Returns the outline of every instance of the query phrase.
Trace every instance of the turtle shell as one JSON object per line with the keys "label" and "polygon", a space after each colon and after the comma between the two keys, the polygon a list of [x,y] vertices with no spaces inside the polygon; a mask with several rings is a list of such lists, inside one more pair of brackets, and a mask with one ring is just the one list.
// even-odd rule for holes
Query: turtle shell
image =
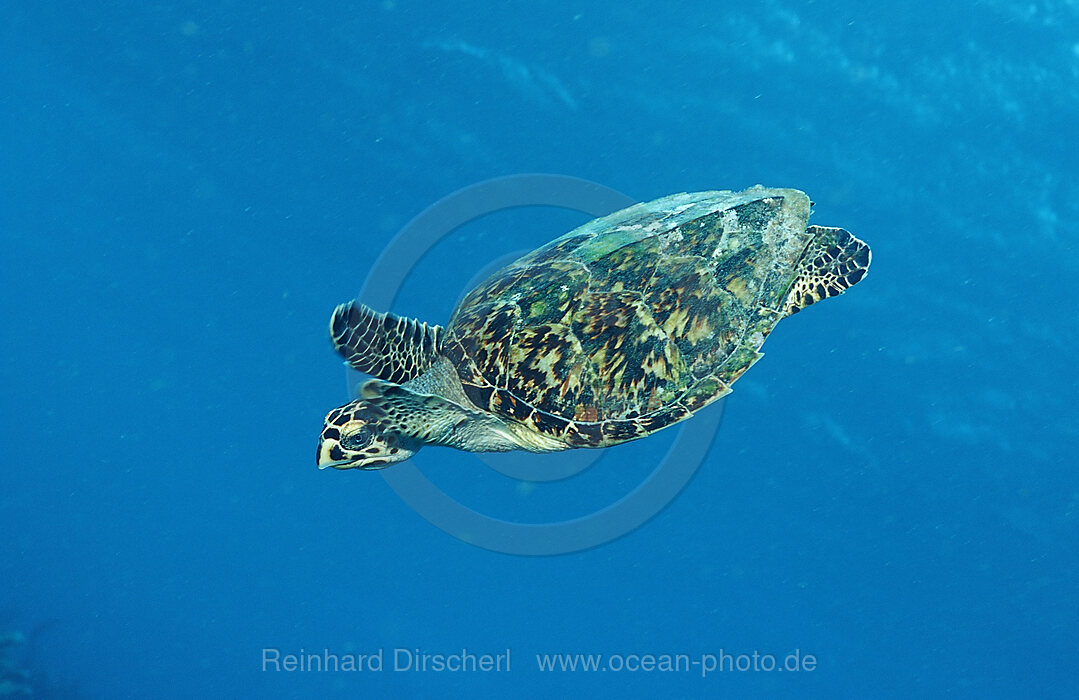
{"label": "turtle shell", "polygon": [[577,447],[605,446],[642,437],[683,419],[730,391],[730,385],[761,356],[758,349],[782,315],[782,304],[795,279],[797,265],[811,237],[806,231],[810,202],[800,190],[755,188],[740,192],[684,193],[637,205],[593,221],[528,254],[494,274],[464,297],[448,324],[443,352],[456,367],[467,397],[479,407]]}

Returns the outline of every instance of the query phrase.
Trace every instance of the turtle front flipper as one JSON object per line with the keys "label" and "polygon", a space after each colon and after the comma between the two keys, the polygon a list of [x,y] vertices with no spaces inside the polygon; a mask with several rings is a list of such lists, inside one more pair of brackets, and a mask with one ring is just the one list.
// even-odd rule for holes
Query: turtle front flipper
{"label": "turtle front flipper", "polygon": [[360,393],[362,400],[377,407],[384,414],[383,427],[414,438],[426,444],[441,442],[440,438],[468,420],[470,416],[469,412],[453,402],[440,396],[416,393],[393,383],[370,379],[361,386]]}
{"label": "turtle front flipper", "polygon": [[336,307],[330,322],[330,334],[333,345],[351,367],[380,379],[400,384],[415,378],[427,370],[438,359],[441,346],[441,327],[386,313],[379,313],[362,304],[350,302]]}
{"label": "turtle front flipper", "polygon": [[871,263],[871,252],[868,245],[842,228],[810,226],[806,229],[813,237],[798,267],[798,274],[786,298],[783,308],[784,315],[791,315],[820,300],[841,294],[864,278]]}
{"label": "turtle front flipper", "polygon": [[505,422],[485,411],[478,411],[473,407],[466,407],[440,395],[422,393],[413,386],[402,386],[378,380],[370,380],[361,385],[359,401],[379,412],[381,430],[397,434],[417,443],[447,446],[468,451],[495,452],[529,448],[521,445]]}

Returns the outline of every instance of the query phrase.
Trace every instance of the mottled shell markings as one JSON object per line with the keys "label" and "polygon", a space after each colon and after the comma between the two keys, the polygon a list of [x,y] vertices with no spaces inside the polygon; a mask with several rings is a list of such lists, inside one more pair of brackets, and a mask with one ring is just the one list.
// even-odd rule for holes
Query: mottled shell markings
{"label": "mottled shell markings", "polygon": [[459,371],[467,393],[495,412],[525,413],[536,429],[588,444],[607,441],[607,434],[651,432],[719,397],[759,356],[758,349],[774,325],[795,276],[795,266],[809,239],[803,223],[809,208],[801,193],[782,190],[783,196],[748,197],[736,192],[730,206],[718,207],[703,194],[676,197],[620,212],[621,220],[602,228],[602,219],[542,247],[501,271],[468,295],[447,327],[459,349],[462,367]]}

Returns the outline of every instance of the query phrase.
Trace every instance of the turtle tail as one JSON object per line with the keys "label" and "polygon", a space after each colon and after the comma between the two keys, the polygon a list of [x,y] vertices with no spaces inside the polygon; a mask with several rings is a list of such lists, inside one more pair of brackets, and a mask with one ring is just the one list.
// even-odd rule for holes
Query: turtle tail
{"label": "turtle tail", "polygon": [[810,226],[807,230],[813,237],[798,266],[798,274],[790,289],[783,306],[783,315],[791,315],[820,300],[841,294],[864,278],[870,266],[871,252],[867,244],[841,228]]}

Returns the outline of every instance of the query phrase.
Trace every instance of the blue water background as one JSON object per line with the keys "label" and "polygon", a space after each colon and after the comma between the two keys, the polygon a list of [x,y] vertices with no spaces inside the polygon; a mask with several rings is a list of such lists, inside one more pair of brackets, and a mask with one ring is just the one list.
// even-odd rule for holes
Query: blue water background
{"label": "blue water background", "polygon": [[[0,629],[38,630],[25,653],[47,698],[430,697],[1075,697],[1079,692],[1079,479],[1076,475],[1076,239],[1079,216],[1079,9],[1074,2],[870,2],[439,4],[388,0],[383,3],[7,3],[0,29],[0,268],[3,285],[0,448]],[[324,331],[332,306],[355,296],[381,248],[408,220],[445,194],[492,177],[533,171],[592,179],[643,201],[675,192],[766,185],[804,188],[816,202],[813,222],[846,227],[873,245],[873,273],[851,293],[786,320],[766,343],[766,355],[736,387],[709,458],[683,493],[651,523],[610,545],[555,558],[523,558],[481,550],[442,533],[409,509],[376,473],[316,471],[313,446],[325,411],[347,400],[346,379]],[[586,220],[579,213],[536,208],[497,215],[458,231],[418,266],[394,310],[442,323],[471,277],[496,256],[539,245]],[[585,514],[633,488],[656,452],[644,442],[619,448],[622,462],[543,503],[541,490],[515,489],[469,455],[430,448],[418,463],[449,491],[502,518]],[[798,673],[539,673],[535,653],[788,653],[798,649],[819,659],[816,671]],[[260,670],[262,648],[351,651],[513,652],[511,673],[273,673]]]}

